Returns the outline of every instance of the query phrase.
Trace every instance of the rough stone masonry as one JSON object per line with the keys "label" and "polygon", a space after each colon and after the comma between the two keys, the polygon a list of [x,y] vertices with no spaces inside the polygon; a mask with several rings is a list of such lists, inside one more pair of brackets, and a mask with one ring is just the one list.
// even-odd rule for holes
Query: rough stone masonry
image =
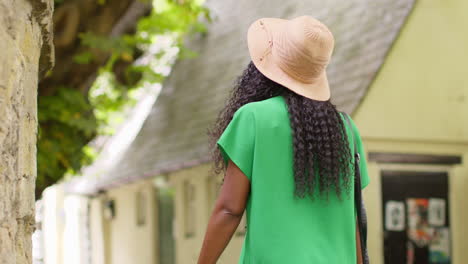
{"label": "rough stone masonry", "polygon": [[53,33],[52,24],[53,0],[0,0],[0,264],[20,264],[31,263],[31,236],[34,229],[34,191],[36,175],[37,102],[37,93],[38,81],[53,65],[54,54],[52,38]]}

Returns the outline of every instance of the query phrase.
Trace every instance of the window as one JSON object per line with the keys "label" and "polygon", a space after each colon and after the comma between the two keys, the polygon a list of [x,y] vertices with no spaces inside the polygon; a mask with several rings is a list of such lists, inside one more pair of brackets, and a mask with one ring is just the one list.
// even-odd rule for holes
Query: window
{"label": "window", "polygon": [[146,198],[144,193],[143,190],[141,190],[136,193],[136,202],[135,206],[136,210],[136,220],[137,226],[144,226],[146,222]]}
{"label": "window", "polygon": [[116,216],[116,209],[115,200],[110,198],[105,200],[104,201],[104,209],[103,214],[105,219],[110,220],[114,219]]}

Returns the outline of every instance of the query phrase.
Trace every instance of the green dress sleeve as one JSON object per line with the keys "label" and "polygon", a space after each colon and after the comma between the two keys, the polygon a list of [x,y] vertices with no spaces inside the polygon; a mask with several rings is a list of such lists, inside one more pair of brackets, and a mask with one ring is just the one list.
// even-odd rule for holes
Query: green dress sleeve
{"label": "green dress sleeve", "polygon": [[350,118],[353,130],[355,140],[356,140],[357,149],[359,154],[360,154],[360,161],[361,181],[361,188],[363,189],[370,183],[370,179],[368,173],[366,157],[366,153],[364,147],[359,131],[356,125],[352,119]]}
{"label": "green dress sleeve", "polygon": [[237,165],[247,178],[251,181],[254,155],[256,129],[255,122],[254,113],[244,105],[236,111],[232,119],[218,140],[217,143],[223,157],[225,164],[230,160]]}

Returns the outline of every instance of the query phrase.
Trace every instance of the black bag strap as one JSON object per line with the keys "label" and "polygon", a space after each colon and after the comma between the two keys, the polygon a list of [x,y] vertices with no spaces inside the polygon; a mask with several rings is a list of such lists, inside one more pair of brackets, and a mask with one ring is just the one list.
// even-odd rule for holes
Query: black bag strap
{"label": "black bag strap", "polygon": [[367,251],[366,241],[367,233],[367,225],[365,209],[363,204],[362,197],[361,181],[360,168],[359,163],[360,165],[360,156],[359,152],[357,148],[356,138],[354,134],[349,115],[343,112],[345,118],[352,135],[354,147],[354,168],[355,176],[354,183],[355,181],[354,192],[355,204],[357,215],[358,226],[359,230],[361,246],[361,254],[363,261],[365,264],[369,263]]}

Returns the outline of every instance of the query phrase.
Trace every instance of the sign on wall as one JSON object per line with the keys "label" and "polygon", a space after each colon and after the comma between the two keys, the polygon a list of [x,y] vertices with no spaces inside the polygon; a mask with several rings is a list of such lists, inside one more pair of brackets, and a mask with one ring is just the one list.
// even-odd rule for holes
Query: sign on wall
{"label": "sign on wall", "polygon": [[432,198],[430,199],[429,200],[429,209],[428,220],[430,225],[435,226],[445,226],[445,222],[446,214],[445,216],[446,208],[445,200],[444,199],[436,198]]}
{"label": "sign on wall", "polygon": [[405,207],[403,202],[397,201],[388,201],[386,204],[385,226],[386,230],[393,231],[403,231],[405,228]]}

